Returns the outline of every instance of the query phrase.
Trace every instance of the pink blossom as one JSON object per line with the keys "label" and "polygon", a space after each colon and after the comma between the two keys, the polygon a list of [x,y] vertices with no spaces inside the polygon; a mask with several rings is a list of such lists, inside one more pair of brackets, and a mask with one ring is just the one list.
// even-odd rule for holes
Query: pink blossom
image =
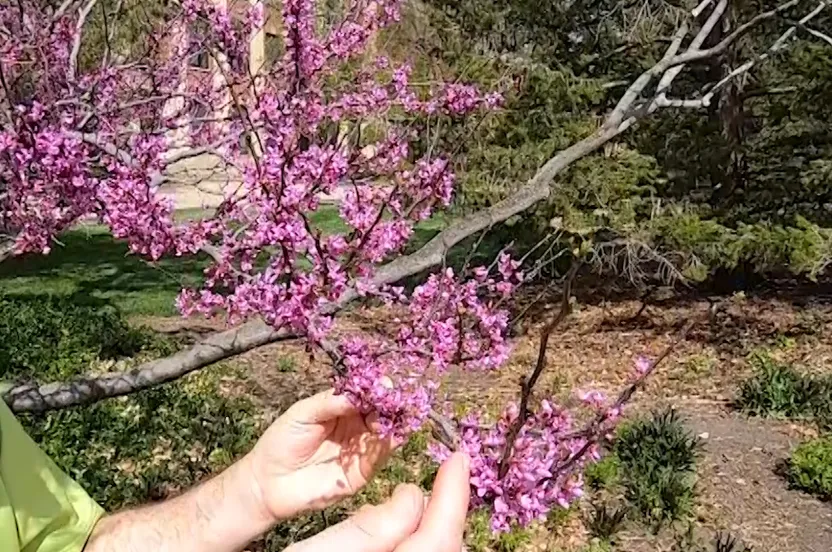
{"label": "pink blossom", "polygon": [[647,374],[650,370],[652,366],[651,361],[647,358],[643,356],[639,356],[636,360],[635,364],[635,368],[636,376],[641,377]]}
{"label": "pink blossom", "polygon": [[[354,81],[330,77],[362,53],[381,28],[400,19],[398,0],[351,3],[343,20],[321,32],[314,0],[283,0],[282,7],[285,56],[252,82],[247,60],[250,35],[264,26],[263,3],[254,3],[238,20],[226,6],[205,0],[185,0],[151,31],[161,39],[142,44],[140,59],[108,57],[89,67],[70,63],[78,20],[74,9],[59,17],[30,0],[0,6],[0,26],[17,39],[0,45],[4,76],[11,82],[27,82],[29,100],[1,98],[12,106],[9,121],[0,128],[0,177],[5,185],[0,203],[0,226],[15,237],[15,253],[48,252],[57,236],[85,216],[99,220],[134,253],[153,262],[167,256],[203,255],[209,261],[202,282],[181,290],[175,304],[184,316],[225,316],[231,325],[254,317],[303,339],[311,350],[332,342],[338,359],[334,385],[365,412],[376,411],[383,432],[403,439],[424,425],[440,394],[440,383],[451,370],[494,370],[505,363],[511,352],[506,301],[523,281],[519,262],[504,253],[492,275],[486,267],[475,267],[472,280],[449,269],[430,275],[411,292],[378,283],[379,266],[408,247],[417,224],[453,202],[456,183],[453,160],[434,153],[419,158],[411,146],[421,139],[410,126],[391,123],[386,135],[368,143],[367,136],[331,136],[330,128],[357,128],[367,120],[391,120],[390,113],[455,118],[500,106],[500,97],[463,83],[444,84],[428,92],[411,84],[412,68],[380,57],[358,70]],[[552,468],[582,441],[558,438],[572,425],[570,413],[545,400],[520,434],[506,478],[498,478],[498,457],[506,442],[507,427],[518,415],[516,404],[507,407],[496,429],[481,429],[476,415],[462,420],[463,447],[473,458],[472,482],[478,506],[492,506],[495,531],[541,518],[554,505],[572,502],[580,490],[578,466],[565,477],[552,478]],[[221,205],[203,221],[180,222],[167,195],[174,161],[204,150],[217,157],[218,171],[233,168]],[[395,317],[382,332],[332,332],[334,311],[354,294],[382,301]],[[344,228],[321,228],[314,223],[322,194],[347,190],[338,210]],[[206,56],[217,72],[191,69],[193,59]],[[432,447],[437,459],[448,452]]]}

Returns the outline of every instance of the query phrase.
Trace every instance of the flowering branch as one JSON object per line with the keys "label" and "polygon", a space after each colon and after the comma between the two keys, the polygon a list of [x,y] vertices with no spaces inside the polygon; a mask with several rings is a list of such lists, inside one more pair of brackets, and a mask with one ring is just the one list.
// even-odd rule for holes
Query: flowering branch
{"label": "flowering branch", "polygon": [[707,314],[688,321],[678,333],[672,342],[650,363],[641,358],[637,366],[638,376],[632,383],[623,390],[608,411],[599,414],[583,429],[568,436],[570,438],[578,437],[587,439],[586,443],[574,454],[556,468],[553,472],[558,473],[568,470],[582,459],[591,449],[602,435],[609,430],[605,426],[610,418],[609,412],[619,413],[632,398],[636,392],[655,371],[662,362],[672,354],[679,344],[685,340],[690,331],[717,308],[714,304]]}
{"label": "flowering branch", "polygon": [[564,280],[560,309],[544,327],[541,332],[538,355],[535,367],[531,375],[527,378],[521,378],[521,396],[518,416],[512,425],[507,436],[504,452],[499,464],[498,477],[502,479],[506,476],[516,440],[521,430],[529,418],[529,400],[536,384],[546,367],[548,344],[553,331],[562,323],[571,311],[572,288],[574,280],[582,265],[582,261],[574,260]]}

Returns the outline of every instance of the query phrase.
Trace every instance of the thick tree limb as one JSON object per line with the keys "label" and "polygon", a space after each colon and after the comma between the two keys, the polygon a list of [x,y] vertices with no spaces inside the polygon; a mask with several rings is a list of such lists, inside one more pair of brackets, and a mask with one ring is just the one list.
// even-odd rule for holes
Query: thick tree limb
{"label": "thick tree limb", "polygon": [[33,385],[23,385],[11,389],[2,397],[14,412],[40,412],[96,402],[100,399],[124,395],[172,381],[201,368],[247,351],[279,340],[293,337],[287,332],[278,331],[261,321],[247,323],[237,328],[215,334],[187,350],[175,354],[166,358],[146,363],[129,371],[89,376],[65,383],[54,383],[41,386]]}

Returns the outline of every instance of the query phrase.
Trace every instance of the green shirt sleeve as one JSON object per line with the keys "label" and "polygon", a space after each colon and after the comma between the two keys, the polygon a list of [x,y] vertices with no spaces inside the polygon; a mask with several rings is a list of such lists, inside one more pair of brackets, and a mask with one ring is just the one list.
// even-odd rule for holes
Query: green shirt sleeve
{"label": "green shirt sleeve", "polygon": [[26,434],[0,397],[0,550],[12,552],[78,552],[82,551],[95,524],[104,512],[84,491],[81,487],[58,468],[37,446]]}

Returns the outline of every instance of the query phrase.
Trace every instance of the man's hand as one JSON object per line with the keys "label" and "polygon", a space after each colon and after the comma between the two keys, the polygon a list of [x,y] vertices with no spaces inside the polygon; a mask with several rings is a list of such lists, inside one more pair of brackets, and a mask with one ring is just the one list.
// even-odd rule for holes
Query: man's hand
{"label": "man's hand", "polygon": [[[372,424],[345,399],[329,391],[296,404],[277,420],[248,455],[218,476],[179,496],[161,503],[104,517],[96,526],[84,552],[204,552],[230,552],[237,550],[268,530],[279,520],[309,509],[322,508],[359,490],[394,447],[392,441],[382,439],[371,428]],[[438,475],[433,496],[426,506],[419,488],[408,486],[401,487],[387,504],[362,510],[354,517],[295,547],[294,551],[329,552],[336,549],[341,552],[458,552],[469,498],[468,466],[466,457],[457,454],[443,466]]]}
{"label": "man's hand", "polygon": [[286,552],[393,552],[461,552],[463,543],[463,535],[470,494],[468,458],[457,452],[439,469],[430,500],[426,504],[422,492],[414,485],[403,485],[398,487],[389,501],[382,505],[365,507],[349,519],[307,540],[289,547]]}
{"label": "man's hand", "polygon": [[276,521],[288,518],[308,510],[325,508],[343,498],[354,494],[365,485],[377,467],[386,460],[395,445],[391,439],[382,439],[373,429],[373,424],[355,408],[345,396],[338,396],[329,391],[299,402],[286,411],[266,432],[246,460],[251,470],[255,495],[261,499],[266,513]]}

